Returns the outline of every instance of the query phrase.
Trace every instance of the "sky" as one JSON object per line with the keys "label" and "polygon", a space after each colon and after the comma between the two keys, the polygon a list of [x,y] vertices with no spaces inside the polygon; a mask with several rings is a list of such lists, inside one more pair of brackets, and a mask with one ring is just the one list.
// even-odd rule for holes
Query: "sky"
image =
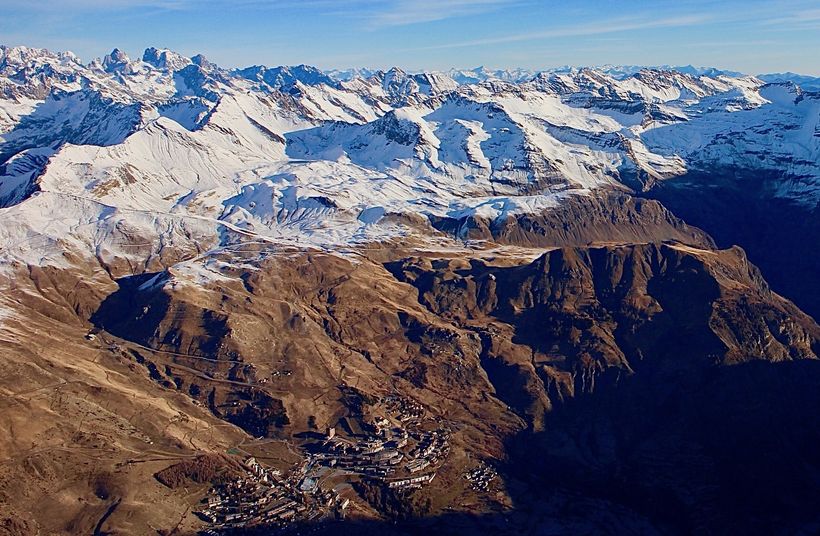
{"label": "sky", "polygon": [[200,53],[224,67],[307,63],[324,69],[355,67],[387,68],[396,65],[410,70],[484,67],[543,69],[562,66],[639,65],[690,65],[715,67],[753,74],[788,71],[820,76],[820,0],[720,0],[313,0],[0,0],[0,43],[72,51],[87,61],[119,48],[136,57],[148,46],[172,49],[189,56]]}

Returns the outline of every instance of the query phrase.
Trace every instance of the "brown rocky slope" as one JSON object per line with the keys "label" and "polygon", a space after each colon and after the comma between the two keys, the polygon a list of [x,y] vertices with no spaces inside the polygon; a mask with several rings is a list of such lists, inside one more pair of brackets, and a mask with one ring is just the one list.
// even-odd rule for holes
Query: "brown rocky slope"
{"label": "brown rocky slope", "polygon": [[[438,480],[420,492],[434,498],[432,524],[457,533],[464,519],[441,513],[465,500],[457,488],[466,455],[504,463],[505,499],[495,498],[479,507],[489,512],[513,502],[512,531],[536,525],[546,529],[599,532],[607,523],[662,532],[725,527],[726,518],[707,505],[727,487],[720,480],[702,483],[705,465],[730,476],[741,467],[720,448],[690,461],[688,445],[703,446],[691,423],[700,422],[683,408],[678,419],[646,407],[661,399],[701,410],[719,402],[723,385],[732,423],[745,403],[777,407],[796,367],[815,362],[820,345],[820,329],[813,320],[770,289],[739,248],[719,251],[669,243],[533,250],[506,248],[406,254],[386,261],[367,258],[368,252],[340,254],[262,249],[217,257],[211,282],[196,281],[181,267],[118,279],[116,289],[102,272],[76,277],[72,286],[53,274],[16,287],[17,307],[49,330],[49,350],[32,346],[31,329],[15,320],[16,345],[5,363],[7,378],[29,377],[30,387],[5,386],[9,397],[29,405],[24,413],[48,423],[35,439],[22,436],[14,411],[7,413],[3,490],[9,524],[29,520],[28,531],[86,533],[102,520],[104,530],[121,534],[148,534],[148,528],[197,527],[184,508],[199,498],[163,488],[152,475],[183,460],[209,453],[221,454],[258,436],[289,441],[297,434],[334,425],[343,417],[358,418],[372,399],[396,393],[416,400],[453,429],[453,451]],[[776,458],[800,452],[782,474],[819,466],[815,453],[804,448],[818,437],[812,428],[763,454]],[[96,495],[85,468],[70,465],[106,453],[98,472],[106,490]],[[749,417],[741,428],[748,437],[787,411],[777,411],[760,420]],[[95,427],[69,426],[59,419],[95,415]],[[743,384],[733,379],[755,363],[768,367]],[[731,504],[733,513],[746,511],[758,502],[741,498]],[[805,504],[789,499],[796,520],[805,522]],[[654,459],[656,472],[641,486],[633,485]],[[89,318],[100,331],[95,341],[84,340]],[[23,479],[30,491],[19,495],[11,490],[14,479]],[[479,527],[493,526],[501,517],[473,518]],[[28,444],[41,444],[50,436],[51,450],[32,452]],[[567,501],[588,505],[601,515],[569,508]],[[809,481],[802,488],[806,502],[819,488]],[[811,386],[817,369],[807,367],[801,380]],[[778,490],[788,489],[788,480],[769,479]],[[710,438],[726,423],[713,418]],[[655,513],[645,497],[660,497]],[[28,373],[33,369],[50,371],[42,379]],[[654,438],[645,427],[669,431]],[[642,445],[637,437],[653,437],[656,443]],[[77,451],[77,434],[89,435]],[[612,427],[625,431],[613,441]]]}

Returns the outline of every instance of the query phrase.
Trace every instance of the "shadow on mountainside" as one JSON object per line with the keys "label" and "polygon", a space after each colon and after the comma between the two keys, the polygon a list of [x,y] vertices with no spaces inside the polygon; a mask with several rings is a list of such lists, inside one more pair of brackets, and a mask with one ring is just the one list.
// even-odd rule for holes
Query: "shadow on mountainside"
{"label": "shadow on mountainside", "polygon": [[[814,534],[820,532],[820,361],[815,359],[817,326],[790,304],[771,297],[757,271],[749,269],[740,252],[726,252],[719,263],[710,252],[708,265],[679,247],[648,245],[630,248],[553,251],[527,266],[497,268],[481,264],[450,267],[450,261],[392,263],[391,272],[415,285],[424,304],[433,312],[472,311],[483,324],[491,317],[496,328],[506,323],[513,339],[531,349],[550,350],[550,341],[567,341],[572,329],[579,333],[578,345],[561,350],[566,357],[605,351],[616,358],[618,347],[632,357],[629,371],[595,383],[592,389],[575,389],[572,397],[553,397],[541,425],[507,438],[498,471],[513,502],[512,510],[472,515],[448,510],[429,517],[397,520],[414,509],[388,503],[397,518],[370,522],[354,521],[294,527],[299,533],[342,534]],[[160,289],[147,275],[121,281],[122,293],[111,296],[94,317],[99,326],[123,337],[216,357],[219,323],[210,322],[210,309],[183,301],[169,305],[163,292],[133,294],[135,289]],[[271,421],[274,411],[257,416],[258,401],[245,397],[239,406],[244,413],[223,412],[221,398],[205,401],[218,417],[242,424]],[[530,403],[517,404],[501,389],[515,384],[483,365],[498,398],[506,400],[525,421]],[[731,361],[712,358],[727,351],[717,343],[733,338]],[[167,318],[182,326],[180,338],[174,330],[154,331]],[[219,386],[213,393],[244,391],[245,385]],[[620,304],[637,300],[648,304],[634,311]],[[788,347],[778,354],[772,349],[784,335]],[[576,379],[585,369],[567,367],[563,372]],[[655,303],[661,304],[654,315],[637,315]],[[603,346],[611,337],[617,347]]]}
{"label": "shadow on mountainside", "polygon": [[820,271],[820,251],[816,246],[820,241],[820,206],[813,207],[774,197],[772,190],[779,182],[776,176],[745,174],[738,175],[735,170],[724,170],[704,175],[693,173],[656,184],[645,196],[659,200],[677,216],[709,233],[722,248],[737,244],[744,248],[752,262],[758,266],[774,290],[788,298],[815,319],[820,319],[820,287],[817,283],[817,275]]}
{"label": "shadow on mountainside", "polygon": [[763,361],[724,367],[708,367],[687,375],[647,374],[569,401],[548,415],[545,432],[525,432],[507,441],[509,458],[500,469],[515,503],[513,511],[482,515],[451,513],[405,521],[340,521],[318,526],[298,526],[297,533],[377,535],[462,534],[816,534],[820,529],[820,511],[816,510],[820,493],[820,418],[820,361],[773,363]]}

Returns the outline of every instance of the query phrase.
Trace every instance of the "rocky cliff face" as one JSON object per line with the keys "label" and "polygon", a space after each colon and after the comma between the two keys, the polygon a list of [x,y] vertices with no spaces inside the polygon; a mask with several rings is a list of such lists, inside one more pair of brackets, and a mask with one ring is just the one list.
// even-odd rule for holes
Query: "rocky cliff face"
{"label": "rocky cliff face", "polygon": [[[556,249],[517,267],[480,259],[465,260],[420,258],[388,262],[387,271],[369,262],[360,267],[343,259],[322,256],[300,257],[301,261],[271,260],[248,273],[227,268],[221,286],[192,287],[183,274],[166,272],[125,279],[92,318],[111,334],[138,344],[134,353],[161,359],[149,367],[153,378],[207,403],[212,393],[249,393],[251,385],[278,367],[292,371],[270,395],[286,395],[278,426],[305,427],[309,415],[317,415],[319,408],[307,409],[302,396],[338,387],[355,377],[357,388],[379,393],[378,383],[396,375],[418,396],[431,397],[442,388],[455,389],[468,398],[489,389],[538,430],[547,412],[566,400],[616,386],[630,376],[681,374],[756,360],[775,362],[816,358],[820,331],[812,319],[771,291],[741,250],[709,251],[678,245],[647,245]],[[263,407],[251,396],[248,408]],[[164,373],[161,363],[173,363]]]}
{"label": "rocky cliff face", "polygon": [[526,266],[498,269],[479,262],[438,264],[423,260],[396,263],[389,266],[399,278],[417,286],[421,301],[434,312],[479,332],[485,344],[483,360],[498,372],[498,387],[510,391],[511,378],[518,378],[521,387],[530,386],[530,399],[513,390],[512,399],[535,411],[534,416],[569,397],[592,392],[603,385],[612,386],[631,374],[697,370],[708,366],[740,363],[755,359],[771,361],[816,358],[819,331],[814,321],[771,291],[741,250],[707,251],[680,246],[653,245],[553,250]]}
{"label": "rocky cliff face", "polygon": [[816,318],[820,315],[820,288],[816,283],[816,274],[820,268],[820,257],[814,248],[808,246],[820,232],[820,206],[772,196],[774,185],[780,180],[779,176],[763,173],[743,173],[736,170],[716,169],[709,173],[708,182],[701,173],[695,173],[657,185],[644,195],[660,201],[687,222],[707,231],[722,248],[739,243],[747,251],[752,262],[759,266],[776,291],[790,298],[804,310]]}
{"label": "rocky cliff face", "polygon": [[[305,393],[328,389],[358,371],[357,388],[367,385],[377,394],[379,378],[398,374],[420,391],[455,385],[478,396],[483,389],[469,382],[489,382],[502,399],[538,428],[546,412],[568,398],[589,394],[636,374],[671,374],[760,360],[775,362],[816,358],[820,333],[814,321],[771,290],[741,250],[703,250],[672,244],[553,249],[531,262],[501,256],[500,260],[414,258],[386,263],[386,270],[369,261],[361,265],[334,256],[298,256],[298,260],[270,259],[250,271],[221,267],[221,285],[192,286],[188,275],[175,270],[120,279],[120,290],[108,297],[92,318],[100,328],[140,346],[135,350],[178,363],[188,381],[230,390],[266,376],[276,364],[294,373],[277,392],[286,393],[304,426],[308,416],[294,386]],[[188,386],[183,390],[207,400],[205,389]],[[463,375],[451,375],[454,360],[465,366]],[[207,379],[214,372],[229,382],[220,385]],[[173,388],[174,374],[160,374]]]}
{"label": "rocky cliff face", "polygon": [[432,218],[432,224],[435,228],[463,239],[492,241],[497,243],[533,247],[580,246],[598,243],[639,243],[672,240],[702,248],[710,248],[714,246],[712,239],[700,229],[688,225],[657,202],[633,197],[623,192],[610,192],[602,195],[586,196],[570,196],[555,208],[538,213],[507,213],[503,204],[499,204],[496,214],[490,217],[479,214],[456,215],[443,218]]}

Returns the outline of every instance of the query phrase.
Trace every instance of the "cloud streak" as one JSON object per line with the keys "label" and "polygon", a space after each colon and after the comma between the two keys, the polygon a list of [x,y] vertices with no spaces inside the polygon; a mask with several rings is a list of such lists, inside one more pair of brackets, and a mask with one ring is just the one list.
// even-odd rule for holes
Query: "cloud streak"
{"label": "cloud streak", "polygon": [[644,19],[624,18],[563,27],[536,32],[509,34],[508,35],[420,47],[412,50],[433,50],[461,48],[542,40],[560,37],[574,37],[594,35],[599,35],[638,30],[677,27],[684,27],[707,23],[713,20],[707,15],[687,15],[657,19]]}
{"label": "cloud streak", "polygon": [[513,0],[395,0],[387,3],[386,8],[373,11],[367,15],[370,25],[375,28],[379,28],[431,22],[465,16],[483,14],[519,4],[520,2]]}
{"label": "cloud streak", "polygon": [[[233,9],[264,11],[301,11],[360,20],[371,30],[437,21],[466,16],[483,14],[524,4],[522,0],[243,0],[232,0],[231,5]],[[43,12],[62,13],[67,15],[78,12],[111,12],[150,8],[163,10],[188,11],[209,7],[221,6],[220,0],[56,0],[40,4],[26,0],[5,0],[5,8],[33,10]]]}
{"label": "cloud streak", "polygon": [[190,0],[53,0],[41,3],[24,0],[4,0],[4,9],[25,9],[31,11],[70,13],[74,11],[118,11],[136,8],[151,8],[179,10],[191,7],[194,3]]}
{"label": "cloud streak", "polygon": [[784,26],[789,29],[796,27],[807,26],[813,26],[820,21],[820,9],[812,9],[806,10],[798,11],[786,16],[769,19],[761,22],[765,26]]}

